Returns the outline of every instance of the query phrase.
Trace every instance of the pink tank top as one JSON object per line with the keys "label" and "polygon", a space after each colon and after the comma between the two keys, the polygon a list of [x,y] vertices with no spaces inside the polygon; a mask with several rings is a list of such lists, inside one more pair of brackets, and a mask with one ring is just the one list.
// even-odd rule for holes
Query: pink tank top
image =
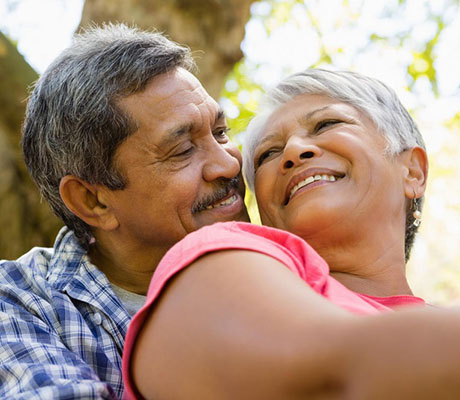
{"label": "pink tank top", "polygon": [[228,222],[211,225],[192,233],[170,249],[158,266],[151,280],[145,304],[133,318],[126,337],[123,358],[123,374],[125,385],[124,399],[143,399],[137,391],[130,375],[130,358],[136,338],[150,309],[169,280],[176,274],[206,253],[228,249],[236,249],[254,251],[273,257],[306,282],[315,291],[335,304],[351,312],[361,314],[374,314],[403,306],[420,305],[425,305],[424,299],[407,295],[383,297],[370,296],[354,292],[350,290],[329,275],[329,268],[327,264],[304,240],[297,236],[284,231],[268,227],[239,222]]}

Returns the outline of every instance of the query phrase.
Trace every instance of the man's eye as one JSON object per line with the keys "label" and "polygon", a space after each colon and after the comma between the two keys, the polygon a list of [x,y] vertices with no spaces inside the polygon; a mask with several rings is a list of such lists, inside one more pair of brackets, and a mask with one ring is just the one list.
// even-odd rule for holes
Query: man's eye
{"label": "man's eye", "polygon": [[328,120],[323,120],[316,124],[315,128],[315,132],[317,132],[321,130],[340,123],[343,121],[338,120],[330,119]]}
{"label": "man's eye", "polygon": [[186,156],[192,153],[193,149],[193,145],[185,150],[174,154],[173,157],[181,157]]}
{"label": "man's eye", "polygon": [[229,132],[230,128],[226,127],[222,127],[222,128],[217,129],[213,134],[216,139],[216,140],[220,141],[224,140],[228,140],[228,136],[227,133]]}

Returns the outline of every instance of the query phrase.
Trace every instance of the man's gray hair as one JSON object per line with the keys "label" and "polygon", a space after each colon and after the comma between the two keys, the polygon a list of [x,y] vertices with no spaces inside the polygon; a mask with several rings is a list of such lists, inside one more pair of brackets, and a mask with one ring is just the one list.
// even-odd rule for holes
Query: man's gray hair
{"label": "man's gray hair", "polygon": [[[249,124],[243,139],[243,172],[249,188],[254,192],[254,152],[271,114],[283,105],[298,95],[307,94],[323,95],[350,104],[370,118],[375,125],[379,133],[383,135],[387,142],[386,153],[391,156],[413,147],[419,146],[425,149],[425,143],[414,121],[393,90],[379,80],[368,77],[358,73],[347,71],[331,71],[320,69],[308,69],[302,72],[294,74],[281,81],[278,85],[267,92],[261,103],[259,113]],[[406,260],[408,259],[417,229],[413,224],[414,219],[409,206],[406,219]],[[421,209],[423,198],[416,201]]]}
{"label": "man's gray hair", "polygon": [[126,182],[114,164],[113,157],[118,146],[137,129],[135,121],[117,106],[118,99],[144,90],[149,80],[179,66],[193,72],[195,65],[189,49],[174,43],[158,32],[147,32],[121,24],[109,24],[101,27],[93,27],[75,36],[73,42],[48,68],[37,81],[29,100],[23,130],[22,145],[25,162],[42,195],[49,203],[52,209],[86,246],[92,236],[90,227],[66,208],[59,194],[60,181],[66,174],[74,175],[91,184],[102,184],[113,190],[124,189]]}

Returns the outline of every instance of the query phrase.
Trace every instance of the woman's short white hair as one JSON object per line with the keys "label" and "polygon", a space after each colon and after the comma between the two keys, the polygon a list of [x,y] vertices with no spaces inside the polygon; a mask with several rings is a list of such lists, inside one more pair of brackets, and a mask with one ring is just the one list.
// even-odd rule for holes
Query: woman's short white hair
{"label": "woman's short white hair", "polygon": [[355,72],[345,71],[332,71],[320,69],[309,69],[292,75],[284,79],[275,87],[267,92],[260,105],[260,110],[258,114],[250,123],[243,137],[243,172],[249,188],[254,192],[254,152],[261,135],[271,114],[294,97],[304,94],[314,94],[325,95],[329,97],[349,104],[361,111],[372,120],[381,134],[386,138],[388,145],[386,151],[390,156],[415,146],[425,147],[423,139],[415,123],[392,89],[380,81]]}

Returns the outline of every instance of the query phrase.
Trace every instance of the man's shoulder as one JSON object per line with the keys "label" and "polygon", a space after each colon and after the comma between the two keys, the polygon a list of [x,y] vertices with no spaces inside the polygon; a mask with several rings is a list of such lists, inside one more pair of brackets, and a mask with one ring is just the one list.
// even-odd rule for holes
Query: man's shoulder
{"label": "man's shoulder", "polygon": [[63,227],[58,234],[53,248],[49,247],[35,247],[15,260],[0,260],[0,279],[5,278],[14,280],[18,279],[22,276],[39,275],[48,276],[51,269],[63,269],[68,264],[74,264],[80,262],[86,251],[82,248],[72,231],[65,227]]}
{"label": "man's shoulder", "polygon": [[54,251],[49,248],[34,248],[16,260],[11,261],[5,260],[0,261],[0,310],[4,315],[14,319],[24,315],[28,321],[35,316],[42,321],[55,321],[49,323],[52,326],[56,325],[55,317],[56,313],[54,300],[57,293],[48,281],[50,260],[52,259]]}
{"label": "man's shoulder", "polygon": [[46,276],[48,271],[49,263],[54,253],[54,248],[35,247],[15,260],[0,260],[0,284],[7,282],[10,283],[18,283],[23,280],[39,275]]}
{"label": "man's shoulder", "polygon": [[[2,292],[7,291],[11,292],[12,288],[26,291],[37,294],[41,297],[49,297],[52,291],[51,288],[54,282],[74,276],[79,267],[85,252],[78,244],[71,231],[64,227],[57,236],[54,248],[44,247],[35,247],[15,260],[0,260],[0,289]],[[69,266],[72,266],[72,271],[68,272]]]}
{"label": "man's shoulder", "polygon": [[[107,288],[101,289],[96,285],[91,285],[91,266],[84,250],[73,242],[71,234],[57,239],[54,248],[34,248],[16,260],[0,260],[0,358],[0,373],[7,377],[0,384],[0,398],[11,397],[22,390],[27,391],[31,398],[48,398],[61,397],[100,398],[105,392],[109,398],[113,392],[109,385],[116,389],[118,393],[122,392],[121,374],[119,370],[120,356],[118,349],[123,346],[123,333],[127,328],[128,318],[112,304],[116,303],[107,293]],[[45,393],[48,386],[49,394],[37,395],[39,391]],[[30,398],[26,394],[20,398]]]}

